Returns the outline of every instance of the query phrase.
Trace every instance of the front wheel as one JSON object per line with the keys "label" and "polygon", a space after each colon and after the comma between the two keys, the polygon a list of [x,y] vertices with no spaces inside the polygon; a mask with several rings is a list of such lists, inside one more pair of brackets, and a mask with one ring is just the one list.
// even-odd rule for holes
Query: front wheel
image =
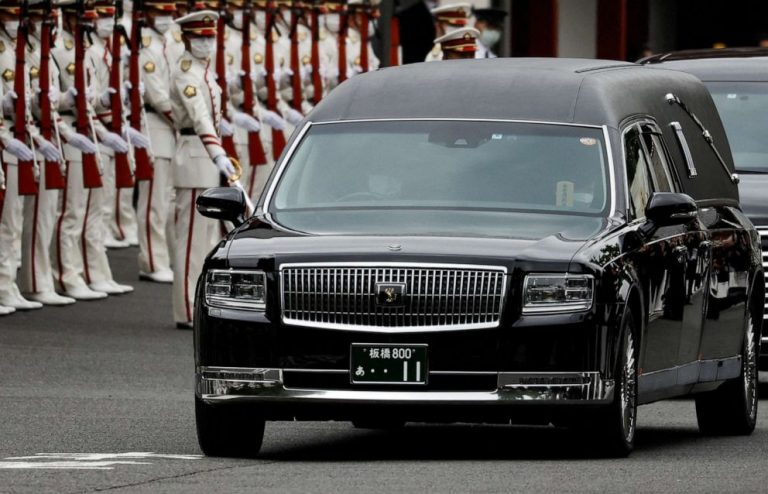
{"label": "front wheel", "polygon": [[635,324],[633,314],[628,311],[622,322],[621,331],[621,337],[616,365],[614,400],[610,406],[599,414],[593,422],[591,431],[594,435],[601,452],[612,457],[626,457],[634,448],[637,420],[637,388],[638,348],[635,338]]}
{"label": "front wheel", "polygon": [[251,458],[257,456],[261,448],[265,427],[265,421],[253,412],[251,407],[236,404],[210,405],[203,402],[197,395],[195,401],[196,422],[199,445],[206,456]]}
{"label": "front wheel", "polygon": [[752,315],[748,312],[745,323],[746,327],[742,352],[742,366],[740,378],[724,383],[716,390],[696,396],[696,411],[699,428],[702,433],[714,435],[750,435],[755,428],[758,408],[758,363],[759,333],[756,329]]}

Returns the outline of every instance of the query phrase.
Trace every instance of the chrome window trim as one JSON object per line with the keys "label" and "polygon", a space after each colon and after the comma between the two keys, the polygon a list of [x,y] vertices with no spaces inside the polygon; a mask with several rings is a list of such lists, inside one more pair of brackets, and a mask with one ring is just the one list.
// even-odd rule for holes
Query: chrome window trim
{"label": "chrome window trim", "polygon": [[[305,263],[282,263],[278,269],[278,277],[280,297],[280,318],[283,325],[333,330],[391,334],[412,333],[427,333],[484,329],[492,329],[500,326],[507,300],[508,270],[505,266],[472,264],[430,263],[386,262],[309,262]],[[304,321],[288,318],[284,316],[285,300],[285,288],[283,284],[283,269],[298,268],[316,268],[318,267],[406,268],[419,269],[459,269],[496,271],[501,273],[503,279],[500,295],[500,301],[497,319],[489,322],[461,324],[438,326],[376,326],[318,322],[314,321]]]}
{"label": "chrome window trim", "polygon": [[272,219],[270,211],[271,202],[277,185],[281,179],[287,165],[294,155],[297,148],[303,140],[311,127],[315,125],[328,125],[350,123],[380,122],[417,121],[447,121],[517,123],[547,125],[596,129],[602,129],[605,142],[605,152],[607,156],[607,163],[609,178],[610,207],[608,217],[614,216],[616,212],[616,182],[611,144],[607,125],[599,125],[549,121],[506,119],[456,118],[383,118],[381,119],[361,119],[318,122],[306,121],[304,125],[299,131],[291,145],[277,166],[277,170],[269,184],[265,197],[262,209],[267,218]]}

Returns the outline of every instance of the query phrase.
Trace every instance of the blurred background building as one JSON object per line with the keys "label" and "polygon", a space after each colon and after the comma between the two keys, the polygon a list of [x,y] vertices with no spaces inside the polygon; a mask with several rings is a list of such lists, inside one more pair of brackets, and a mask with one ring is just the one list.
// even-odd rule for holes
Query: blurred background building
{"label": "blurred background building", "polygon": [[[680,49],[768,45],[768,0],[466,0],[479,8],[490,7],[502,9],[509,13],[505,21],[504,36],[495,48],[499,56],[548,56],[602,58],[633,61],[647,54]],[[432,46],[430,37],[435,33],[429,24],[428,7],[456,3],[456,0],[383,0],[382,6],[389,3],[400,20],[404,62],[421,61]]]}

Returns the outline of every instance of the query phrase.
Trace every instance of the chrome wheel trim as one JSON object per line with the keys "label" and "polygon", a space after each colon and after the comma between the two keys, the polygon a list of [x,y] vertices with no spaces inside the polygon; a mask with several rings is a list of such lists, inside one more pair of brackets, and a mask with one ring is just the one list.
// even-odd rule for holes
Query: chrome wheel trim
{"label": "chrome wheel trim", "polygon": [[757,375],[758,371],[756,342],[755,337],[755,330],[751,314],[747,313],[747,324],[744,347],[744,357],[742,363],[742,373],[746,404],[750,420],[756,420],[758,398],[757,393]]}
{"label": "chrome wheel trim", "polygon": [[635,361],[635,353],[634,338],[630,330],[628,334],[625,347],[624,364],[621,374],[620,403],[622,425],[622,429],[624,436],[624,440],[628,443],[632,442],[635,433],[637,408],[636,406],[637,396],[637,377]]}

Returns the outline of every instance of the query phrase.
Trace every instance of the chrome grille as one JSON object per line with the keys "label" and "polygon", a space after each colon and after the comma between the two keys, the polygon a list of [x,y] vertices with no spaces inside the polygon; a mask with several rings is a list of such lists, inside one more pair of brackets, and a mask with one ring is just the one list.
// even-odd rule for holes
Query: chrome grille
{"label": "chrome grille", "polygon": [[[760,236],[761,241],[762,257],[762,264],[765,271],[768,272],[768,226],[757,226],[756,228]],[[766,279],[765,289],[766,297],[764,301],[764,312],[763,319],[768,321],[768,279]]]}
{"label": "chrome grille", "polygon": [[[383,263],[369,264],[354,263],[314,264],[287,264],[280,267],[282,313],[284,323],[292,325],[354,330],[401,332],[492,328],[499,324],[506,288],[506,268],[494,266]],[[377,305],[376,283],[405,283],[403,306],[399,307],[384,307]]]}

